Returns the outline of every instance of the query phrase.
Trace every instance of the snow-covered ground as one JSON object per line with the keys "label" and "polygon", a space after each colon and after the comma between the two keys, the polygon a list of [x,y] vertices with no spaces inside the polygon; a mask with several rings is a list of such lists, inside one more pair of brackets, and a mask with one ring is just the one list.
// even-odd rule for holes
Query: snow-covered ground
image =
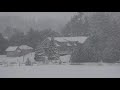
{"label": "snow-covered ground", "polygon": [[[44,65],[34,66],[36,65],[32,66],[21,66],[17,65],[11,66],[4,66],[0,65],[0,78],[120,78],[120,63],[116,64],[111,64],[103,63],[105,64],[91,63],[83,63],[85,64],[77,65]],[[4,61],[8,62],[9,60],[9,62],[13,61],[13,63],[16,59],[16,62],[19,62],[23,60],[23,57],[17,58],[9,58],[5,56],[0,56],[0,62]],[[34,53],[30,54],[29,54],[24,57],[24,60],[28,60],[26,59],[28,58],[34,62],[33,57],[34,59]],[[65,59],[65,57],[60,58],[63,59]],[[67,56],[68,58],[70,57],[68,56]]]}
{"label": "snow-covered ground", "polygon": [[32,66],[22,66],[18,67],[20,66],[4,67],[0,67],[0,78],[120,78],[120,64],[116,65],[105,65],[101,66],[95,65],[48,65]]}
{"label": "snow-covered ground", "polygon": [[[3,63],[7,63],[8,64],[13,63],[22,64],[26,62],[28,58],[31,62],[35,63],[33,62],[35,62],[34,57],[35,57],[35,53],[34,52],[29,54],[28,54],[24,56],[18,57],[8,57],[5,55],[1,55],[0,58],[0,62]],[[61,56],[60,58],[63,63],[69,63],[70,57],[70,55],[64,55],[66,56]]]}
{"label": "snow-covered ground", "polygon": [[27,61],[26,60],[29,58],[30,61],[33,62],[34,62],[34,54],[36,53],[31,53],[24,56],[18,57],[8,57],[5,55],[1,55],[0,58],[0,62],[8,63],[9,64],[13,62],[19,63],[23,63]]}

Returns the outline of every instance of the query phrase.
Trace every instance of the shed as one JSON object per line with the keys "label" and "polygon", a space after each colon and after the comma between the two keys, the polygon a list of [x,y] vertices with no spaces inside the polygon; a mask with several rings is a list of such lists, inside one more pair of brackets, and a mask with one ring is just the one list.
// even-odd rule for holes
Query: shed
{"label": "shed", "polygon": [[33,50],[33,48],[26,45],[23,45],[19,46],[10,46],[6,49],[7,57],[18,57],[23,56],[32,52]]}
{"label": "shed", "polygon": [[33,48],[29,46],[25,45],[23,45],[19,46],[19,47],[21,51],[21,56],[31,53],[33,50]]}
{"label": "shed", "polygon": [[21,51],[18,46],[10,46],[6,49],[7,57],[16,57],[20,56]]}

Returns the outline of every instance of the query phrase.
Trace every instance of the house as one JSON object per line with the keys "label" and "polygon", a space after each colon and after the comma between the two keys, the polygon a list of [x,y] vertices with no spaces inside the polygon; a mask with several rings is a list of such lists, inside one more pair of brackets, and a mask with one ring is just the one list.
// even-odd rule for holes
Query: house
{"label": "house", "polygon": [[6,49],[7,57],[19,57],[20,55],[21,50],[20,49],[18,46],[10,46]]}
{"label": "house", "polygon": [[[53,37],[54,41],[55,44],[58,50],[60,55],[70,55],[74,50],[76,46],[77,48],[77,46],[82,44],[86,41],[88,37],[82,36],[78,36],[80,37]],[[46,39],[41,43],[39,43],[36,49],[37,50],[39,51],[40,49],[44,49],[44,50],[46,53],[49,47],[50,43],[50,42],[52,39],[53,38],[49,37]]]}
{"label": "house", "polygon": [[22,45],[20,46],[10,46],[6,49],[7,57],[19,57],[30,53],[31,51],[32,53],[33,48],[30,47],[26,45]]}
{"label": "house", "polygon": [[19,46],[20,51],[21,49],[21,55],[20,53],[21,56],[31,53],[33,50],[33,48],[29,46],[25,45],[20,45],[22,46]]}
{"label": "house", "polygon": [[60,59],[62,64],[65,64],[68,63],[66,64],[70,63],[70,59],[71,55],[64,55],[66,56],[61,56]]}

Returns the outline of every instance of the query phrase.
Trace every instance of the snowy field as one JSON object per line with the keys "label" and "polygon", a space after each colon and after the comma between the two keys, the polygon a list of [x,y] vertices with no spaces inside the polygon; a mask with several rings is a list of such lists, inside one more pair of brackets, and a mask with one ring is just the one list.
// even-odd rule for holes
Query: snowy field
{"label": "snowy field", "polygon": [[42,65],[38,66],[24,66],[18,67],[20,66],[6,67],[0,67],[0,78],[120,78],[120,65],[104,65],[100,66],[96,65]]}
{"label": "snowy field", "polygon": [[[35,66],[37,65],[31,66],[21,66],[17,65],[11,66],[4,66],[0,65],[0,78],[120,78],[120,63],[116,64],[109,64],[105,63],[101,65],[102,64],[94,63],[83,63],[85,64],[77,65],[43,65]],[[8,62],[8,63],[13,61],[14,63],[14,61],[19,62],[23,60],[23,57],[17,58],[9,58],[5,56],[0,56],[0,62]],[[25,61],[29,56],[30,61],[31,60],[33,60],[34,63],[33,57],[34,59],[34,53],[32,54],[26,55],[24,58]],[[67,59],[65,58],[61,57],[63,58],[61,59]]]}

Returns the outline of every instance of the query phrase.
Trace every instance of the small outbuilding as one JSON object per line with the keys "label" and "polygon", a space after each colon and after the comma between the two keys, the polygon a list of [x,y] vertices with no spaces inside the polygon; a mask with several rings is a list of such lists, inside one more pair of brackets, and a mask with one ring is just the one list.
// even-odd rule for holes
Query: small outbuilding
{"label": "small outbuilding", "polygon": [[6,49],[6,53],[7,57],[19,57],[21,52],[20,48],[17,46],[10,46]]}
{"label": "small outbuilding", "polygon": [[21,54],[19,55],[23,56],[32,52],[33,50],[33,48],[29,46],[25,45],[23,45],[19,46],[19,47],[21,51]]}
{"label": "small outbuilding", "polygon": [[23,45],[19,46],[9,46],[6,50],[7,57],[18,57],[23,56],[32,52],[33,50],[33,48],[26,45]]}

